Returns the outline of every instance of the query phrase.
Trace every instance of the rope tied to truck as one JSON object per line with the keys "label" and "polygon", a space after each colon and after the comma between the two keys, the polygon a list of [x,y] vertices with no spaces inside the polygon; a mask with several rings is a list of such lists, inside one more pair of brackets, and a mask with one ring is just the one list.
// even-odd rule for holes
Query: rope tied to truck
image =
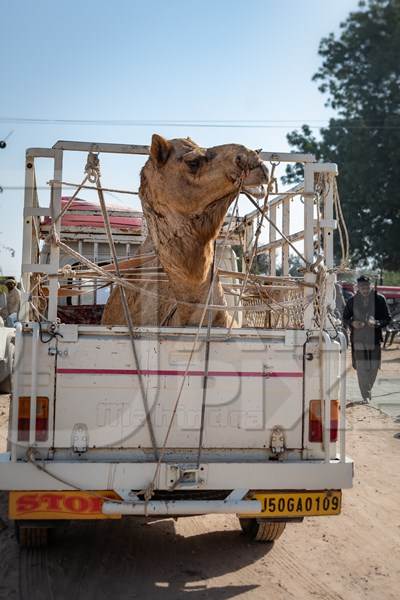
{"label": "rope tied to truck", "polygon": [[[244,292],[248,287],[249,275],[257,250],[259,237],[264,219],[270,224],[300,258],[305,265],[305,270],[318,273],[319,256],[313,264],[309,264],[295,246],[266,213],[268,208],[268,196],[272,193],[277,193],[277,184],[273,169],[280,163],[271,163],[272,169],[263,208],[245,191],[241,190],[253,203],[260,215],[255,238],[250,259],[246,261],[246,270],[245,281],[241,284],[237,302],[235,307],[228,307],[220,305],[209,305],[208,310],[217,310],[221,308],[234,312],[229,330],[230,332],[238,311],[249,312],[263,308],[270,310],[277,310],[277,307],[299,310],[299,298],[289,302],[278,302],[274,299],[275,309],[271,304],[271,295],[267,293],[263,295],[268,299],[268,304],[260,305],[261,291],[265,291],[264,286],[260,287],[260,283],[257,283],[259,299],[257,306],[250,302],[249,306],[237,306],[242,302]],[[90,261],[86,260],[78,253],[62,243],[58,238],[54,225],[68,209],[72,199],[67,204],[53,222],[52,233],[52,239],[66,252],[80,262],[83,262],[96,273],[95,277],[101,276],[118,285],[130,289],[137,289],[143,294],[160,297],[160,294],[134,284],[135,279],[124,274],[124,279],[121,278],[121,272],[112,275]],[[100,173],[100,168],[98,155],[94,153],[89,153],[85,169],[85,177],[96,185],[95,189],[105,190],[98,183],[98,177]],[[335,204],[338,220],[341,224],[340,230],[345,232],[340,239],[348,242],[347,231],[343,220],[337,188],[335,194]],[[348,254],[348,243],[341,243],[342,255],[341,267],[345,264]],[[193,303],[179,300],[171,309],[171,314],[175,311],[178,304],[193,306]],[[326,194],[325,177],[318,177],[321,184],[322,193]],[[321,294],[316,293],[314,301],[318,306],[318,298]],[[159,280],[153,276],[149,280]],[[321,277],[319,287],[321,291]],[[303,303],[303,308],[308,303]],[[74,270],[75,275],[79,274]],[[168,318],[163,321],[168,322]],[[202,308],[205,306],[197,305]]]}
{"label": "rope tied to truck", "polygon": [[[99,174],[100,176],[100,165],[98,155],[92,152],[88,154],[85,170],[85,177],[78,189],[62,210],[59,215],[52,220],[52,226],[46,241],[50,240],[57,245],[65,252],[79,262],[85,264],[93,273],[88,277],[100,278],[105,279],[111,283],[128,289],[140,291],[141,294],[152,296],[164,300],[168,301],[169,297],[165,296],[159,292],[154,292],[140,285],[135,284],[135,280],[143,282],[143,276],[135,278],[126,274],[121,279],[121,272],[113,274],[107,273],[103,268],[96,265],[68,246],[61,241],[54,226],[70,207],[74,198],[86,180],[96,184],[93,189],[105,191],[107,189],[96,183]],[[269,301],[263,305],[259,303],[256,309],[250,302],[248,306],[245,302],[239,307],[244,291],[248,287],[248,282],[250,269],[248,268],[246,272],[246,277],[245,282],[241,285],[241,289],[235,307],[223,305],[209,305],[207,309],[217,311],[221,309],[234,312],[231,323],[235,320],[238,311],[245,313],[249,313],[263,309],[268,310],[278,310],[276,301],[273,308],[269,303],[272,297],[267,294],[264,297]],[[164,325],[176,309],[179,304],[189,306],[197,306],[199,309],[205,307],[199,304],[177,300],[176,301],[170,312],[163,321]],[[268,188],[270,193],[277,193],[277,182],[272,171]],[[289,305],[295,311],[299,311],[302,307],[299,306],[299,300],[303,299],[299,296],[298,298],[293,298],[289,303],[285,301],[285,305]],[[257,242],[262,226],[262,218],[266,218],[269,221],[265,211],[261,211],[262,216],[257,231]],[[163,280],[163,276],[157,276],[153,275],[148,277],[148,281],[156,281]],[[90,293],[85,290],[73,290],[71,295],[79,296],[85,293]],[[75,270],[70,273],[65,273],[65,275],[79,277],[80,273]],[[253,262],[257,248],[253,249],[251,263]],[[60,295],[68,296],[66,288]],[[272,164],[273,170],[279,163]],[[294,250],[298,252],[296,248],[288,241]],[[241,189],[241,194],[245,191]],[[284,305],[281,304],[283,310]]]}
{"label": "rope tied to truck", "polygon": [[[158,455],[157,442],[148,404],[147,395],[144,383],[140,364],[139,355],[136,348],[135,339],[134,328],[124,287],[120,286],[119,287],[123,309],[128,328],[132,352],[136,368],[142,402],[145,412],[145,416],[155,460],[157,460]],[[101,185],[100,164],[98,154],[93,153],[89,153],[85,170],[88,176],[89,181],[96,185],[99,200],[106,230],[109,245],[116,273],[119,279],[121,279],[121,273],[119,269],[119,264],[112,233],[109,217],[107,210]]]}
{"label": "rope tied to truck", "polygon": [[[141,493],[147,503],[154,494],[157,479],[175,418],[184,387],[189,371],[190,366],[200,335],[202,326],[207,313],[219,267],[222,260],[227,242],[229,238],[230,228],[233,221],[240,194],[242,189],[245,174],[244,171],[238,181],[238,188],[227,230],[225,234],[221,251],[217,261],[214,262],[207,296],[195,337],[187,362],[173,407],[170,420],[154,473],[152,480]],[[203,437],[205,403],[206,401],[206,387],[208,369],[207,364],[208,351],[205,354],[205,365],[203,385],[205,389],[202,396],[201,428],[199,437],[198,458],[198,464],[200,463],[201,453],[201,445]],[[207,328],[208,342],[208,349],[209,351],[209,328]],[[178,483],[179,482],[175,482],[175,487]]]}
{"label": "rope tied to truck", "polygon": [[[275,168],[280,164],[275,162],[271,162],[271,172],[268,179],[267,189],[265,194],[264,201],[263,209],[261,211],[261,216],[259,220],[255,236],[255,238],[250,258],[245,261],[246,267],[246,277],[243,285],[241,289],[237,304],[240,304],[243,294],[244,288],[246,287],[253,262],[255,256],[257,251],[259,237],[261,232],[262,228],[263,221],[265,217],[265,214],[268,208],[268,203],[269,195],[276,180],[274,176],[275,172]],[[228,336],[230,335],[233,323],[236,316],[237,312],[234,312],[228,331]]]}
{"label": "rope tied to truck", "polygon": [[[261,217],[258,223],[255,242],[253,246],[251,257],[247,262],[245,281],[241,284],[235,307],[229,307],[221,305],[208,305],[208,310],[216,310],[222,309],[235,312],[231,321],[230,331],[238,311],[252,313],[264,310],[271,312],[286,310],[287,314],[299,314],[310,302],[304,302],[303,294],[283,302],[276,302],[268,292],[264,286],[260,286],[260,282],[256,283],[259,299],[257,303],[250,301],[243,303],[243,291],[248,289],[249,274],[257,251],[258,241],[264,218],[276,229],[279,234],[297,254],[306,265],[306,270],[316,273],[318,261],[310,266],[303,256],[266,213],[268,206],[268,194],[277,192],[277,183],[273,172],[278,163],[271,163],[272,170],[268,188],[263,210],[246,192],[247,197],[252,200]],[[156,293],[135,284],[135,279],[124,274],[124,279],[121,278],[121,272],[114,275],[105,272],[102,268],[88,261],[88,259],[82,261],[82,257],[78,252],[74,251],[60,241],[53,227],[53,240],[66,252],[80,262],[84,262],[88,268],[92,268],[96,277],[101,276],[111,282],[129,289],[140,290],[141,294],[160,297],[160,293]],[[89,153],[85,169],[86,176],[94,184],[99,170],[99,160],[97,154]],[[193,303],[179,300],[171,309],[171,313],[175,312],[177,304],[181,304],[193,306]],[[79,295],[86,292],[74,290],[73,295]],[[160,280],[154,274],[149,280]],[[261,304],[262,298],[266,299],[267,303]],[[75,276],[79,276],[78,272],[74,271]],[[163,299],[168,300],[168,298],[161,295]],[[62,214],[69,208],[65,207]],[[255,319],[250,319],[249,324]],[[198,307],[204,308],[203,304]],[[294,323],[298,322],[296,317]],[[238,306],[242,301],[242,305]]]}
{"label": "rope tied to truck", "polygon": [[[95,274],[94,277],[102,276],[112,283],[126,287],[128,289],[133,289],[140,290],[140,293],[151,296],[156,296],[163,299],[168,300],[168,298],[161,295],[134,283],[135,279],[124,274],[124,280],[117,276],[112,277],[106,274],[97,265],[93,270]],[[253,203],[259,213],[277,232],[280,236],[299,257],[305,265],[306,270],[316,273],[315,263],[312,265],[308,264],[304,257],[291,241],[269,217],[266,213],[248,193],[242,190]],[[340,237],[344,241],[341,245],[342,253],[342,257],[340,270],[346,267],[348,256],[348,237],[341,209],[339,197],[337,191],[336,183],[334,180],[335,190],[335,206],[339,225],[339,232],[343,232]],[[251,260],[247,261],[246,278],[239,295],[236,307],[209,306],[209,310],[217,310],[220,308],[234,312],[232,323],[235,318],[238,311],[247,312],[251,312],[251,306],[244,305],[239,308],[238,305],[243,298],[243,293],[248,284],[248,275],[252,264],[254,260],[254,256],[257,252],[258,236],[257,237],[253,249]],[[96,171],[99,167],[99,160],[97,154],[89,153],[85,170],[85,177],[95,181]],[[60,241],[55,234],[55,227],[48,237],[51,237],[53,242],[55,241],[63,251],[74,257],[77,261],[82,262],[82,257],[78,252],[74,251]],[[271,172],[271,177],[269,189],[269,194],[278,192],[276,188],[276,179]],[[54,225],[68,209],[74,197],[76,197],[77,191],[57,217],[53,221]],[[292,301],[292,306],[293,310],[300,310],[298,299]],[[181,304],[193,306],[193,303],[181,301],[176,301],[176,305]],[[86,262],[86,266],[90,268],[94,266],[93,263]],[[258,235],[259,234],[261,224],[261,218],[257,230]],[[155,282],[157,278],[153,276],[148,279]],[[273,309],[267,304],[265,304],[265,309]],[[74,276],[79,276],[78,272],[74,271]],[[77,291],[73,295],[79,295],[82,293]],[[272,164],[274,169],[279,163]],[[175,305],[171,311],[177,310]],[[108,188],[100,188],[104,191]],[[97,189],[97,186],[92,189]],[[274,187],[275,191],[271,188]]]}

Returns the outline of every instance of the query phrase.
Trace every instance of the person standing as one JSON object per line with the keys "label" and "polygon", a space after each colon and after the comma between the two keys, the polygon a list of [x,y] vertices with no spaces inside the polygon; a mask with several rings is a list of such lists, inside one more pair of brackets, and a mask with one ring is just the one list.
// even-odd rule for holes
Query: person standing
{"label": "person standing", "polygon": [[7,296],[7,304],[6,311],[7,323],[6,323],[9,327],[13,327],[18,318],[18,314],[20,309],[21,296],[14,279],[8,279],[5,283],[8,291]]}
{"label": "person standing", "polygon": [[0,327],[3,323],[4,326],[4,321],[7,315],[7,296],[5,292],[0,291],[0,317],[1,321],[0,322]]}
{"label": "person standing", "polygon": [[357,373],[358,381],[361,394],[364,403],[368,403],[371,398],[371,392],[381,364],[381,354],[382,328],[389,324],[391,318],[385,297],[372,289],[369,277],[362,276],[357,279],[357,293],[347,301],[343,314],[343,323],[351,330],[351,342],[352,364]]}

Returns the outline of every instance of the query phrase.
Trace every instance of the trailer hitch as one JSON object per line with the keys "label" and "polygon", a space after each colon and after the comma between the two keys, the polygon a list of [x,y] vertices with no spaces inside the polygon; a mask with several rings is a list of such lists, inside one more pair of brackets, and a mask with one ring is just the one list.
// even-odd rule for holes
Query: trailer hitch
{"label": "trailer hitch", "polygon": [[202,487],[206,482],[207,465],[203,465],[191,464],[178,465],[167,465],[166,475],[167,479],[167,483],[170,490],[173,490],[177,488],[182,489],[194,489]]}

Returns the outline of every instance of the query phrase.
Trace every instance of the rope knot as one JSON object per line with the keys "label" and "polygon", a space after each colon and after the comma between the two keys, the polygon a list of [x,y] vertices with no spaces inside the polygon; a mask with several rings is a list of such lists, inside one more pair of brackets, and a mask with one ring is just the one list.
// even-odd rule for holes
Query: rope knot
{"label": "rope knot", "polygon": [[88,180],[92,183],[96,183],[100,177],[100,165],[98,153],[89,152],[87,159],[87,162],[85,168],[85,172],[88,176]]}
{"label": "rope knot", "polygon": [[143,493],[144,499],[146,503],[149,501],[150,501],[154,494],[155,489],[155,485],[154,480],[152,482],[148,484],[148,485],[143,491]]}
{"label": "rope knot", "polygon": [[72,277],[73,271],[72,265],[68,264],[65,264],[60,270],[62,275],[67,278],[70,277]]}

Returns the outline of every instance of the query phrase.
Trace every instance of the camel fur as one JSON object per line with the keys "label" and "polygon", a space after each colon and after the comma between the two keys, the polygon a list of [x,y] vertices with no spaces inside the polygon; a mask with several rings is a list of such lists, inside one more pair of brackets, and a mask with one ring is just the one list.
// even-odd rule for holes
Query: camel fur
{"label": "camel fur", "polygon": [[[135,271],[134,281],[138,291],[125,290],[132,321],[135,326],[198,326],[211,282],[214,253],[214,243],[219,234],[229,207],[238,193],[240,187],[253,188],[268,182],[267,172],[257,153],[237,144],[229,144],[203,149],[188,138],[168,140],[156,134],[152,137],[150,156],[142,170],[139,193],[148,229],[148,236],[138,250],[139,255],[155,254],[154,260],[146,263],[146,269]],[[108,325],[126,324],[119,289],[116,285],[105,307],[102,323]],[[212,305],[226,305],[221,283],[216,278],[212,295]],[[226,310],[212,311],[212,326],[227,326],[229,317]],[[146,281],[149,267],[153,267],[152,276],[157,273],[157,281]],[[202,324],[207,325],[207,316]]]}

